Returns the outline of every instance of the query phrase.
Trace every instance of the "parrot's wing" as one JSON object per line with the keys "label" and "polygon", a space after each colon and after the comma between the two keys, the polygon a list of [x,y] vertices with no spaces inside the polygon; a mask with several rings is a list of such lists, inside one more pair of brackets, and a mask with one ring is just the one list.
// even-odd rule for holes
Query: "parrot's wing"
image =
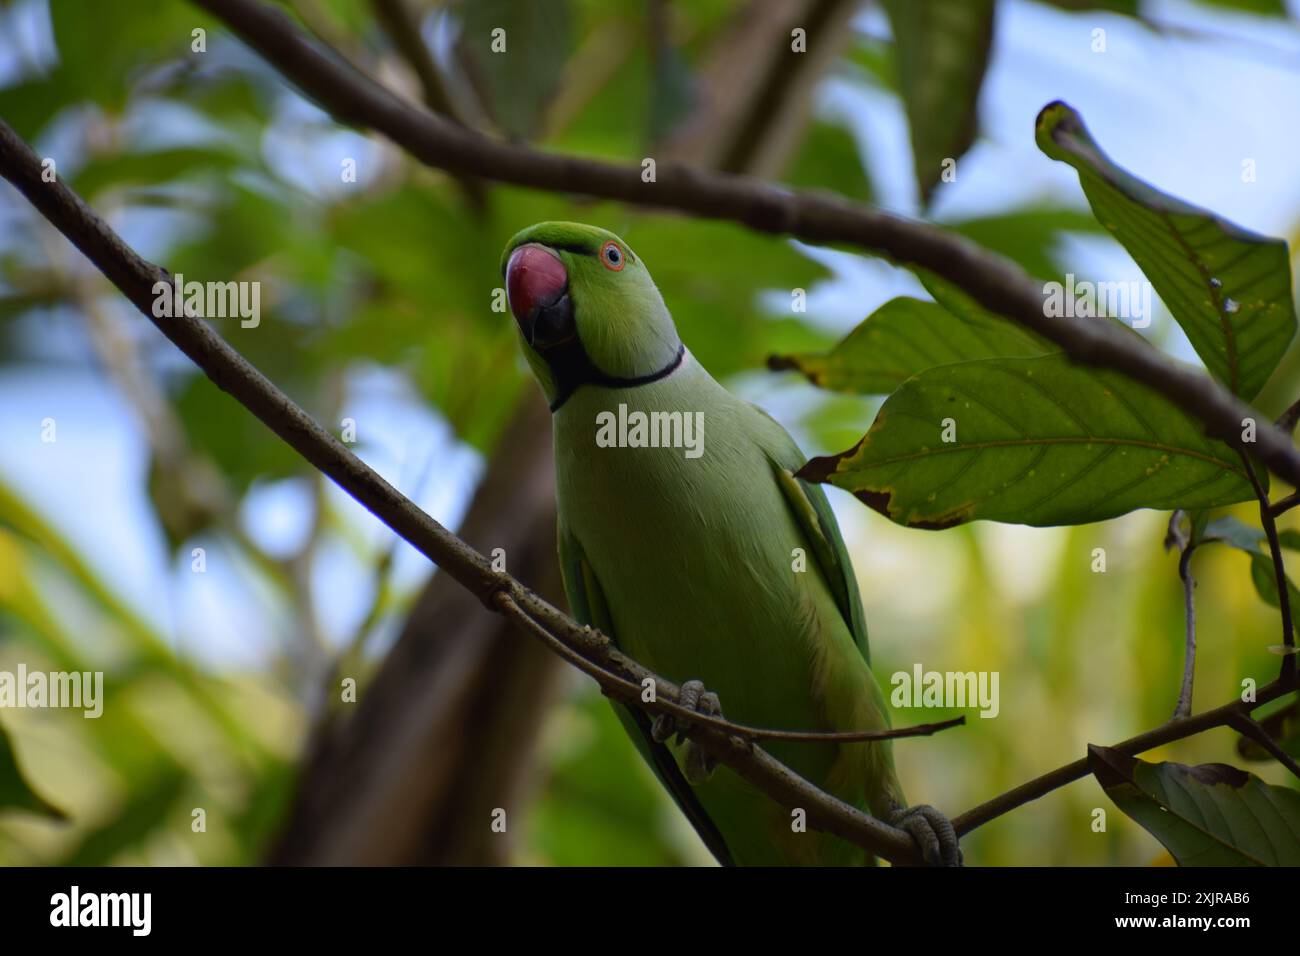
{"label": "parrot's wing", "polygon": [[866,622],[855,575],[834,514],[822,487],[794,476],[804,463],[804,456],[788,433],[762,409],[752,405],[763,419],[766,450],[777,480],[791,512],[808,543],[811,554],[832,591],[839,609],[868,665],[870,657]]}
{"label": "parrot's wing", "polygon": [[[716,859],[724,866],[734,865],[731,855],[719,830],[707,814],[669,749],[665,745],[654,740],[651,734],[651,718],[643,711],[611,700],[611,705],[639,751]],[[561,522],[558,537],[562,576],[571,612],[576,619],[598,629],[617,646],[617,638],[603,592],[577,540],[570,535]]]}

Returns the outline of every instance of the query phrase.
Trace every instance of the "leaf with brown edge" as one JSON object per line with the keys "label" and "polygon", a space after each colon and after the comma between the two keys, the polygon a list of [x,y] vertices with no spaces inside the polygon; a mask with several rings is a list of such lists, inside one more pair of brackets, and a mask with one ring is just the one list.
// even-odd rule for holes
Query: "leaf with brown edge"
{"label": "leaf with brown edge", "polygon": [[1088,768],[1118,808],[1158,839],[1182,866],[1300,866],[1300,792],[1264,783],[1252,774],[1224,764],[1186,765],[1171,762],[1152,764],[1113,749],[1089,745]]}
{"label": "leaf with brown edge", "polygon": [[1050,355],[988,359],[931,368],[908,379],[883,404],[869,432],[851,450],[809,461],[798,475],[806,480],[835,484],[899,524],[932,530],[981,519],[1040,526],[1089,523],[1145,507],[1166,510],[1216,507],[1255,497],[1240,457],[1225,444],[1208,438],[1198,423],[1158,393],[1116,372],[1072,364],[1063,354]]}

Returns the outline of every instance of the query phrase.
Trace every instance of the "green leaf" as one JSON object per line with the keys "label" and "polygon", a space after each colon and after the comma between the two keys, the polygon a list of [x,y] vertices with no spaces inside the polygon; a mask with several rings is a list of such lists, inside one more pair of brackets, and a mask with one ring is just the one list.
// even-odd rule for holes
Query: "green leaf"
{"label": "green leaf", "polygon": [[[223,475],[235,491],[242,494],[255,480],[275,480],[297,473],[302,463],[283,442],[267,438],[265,427],[254,417],[245,413],[205,376],[191,376],[174,399],[174,406],[194,447],[213,461],[220,462]],[[170,515],[186,515],[189,533],[198,533],[210,524],[212,516],[175,499],[175,491],[158,480],[164,476],[151,461],[148,487],[151,501]],[[170,525],[178,538],[172,545],[183,543],[182,522]]]}
{"label": "green leaf", "polygon": [[994,0],[888,0],[885,4],[894,34],[901,93],[910,128],[916,177],[923,201],[927,202],[943,171],[944,159],[956,160],[969,149],[978,131],[978,100],[993,35]]}
{"label": "green leaf", "polygon": [[767,366],[773,370],[792,369],[803,373],[814,385],[834,391],[864,394],[889,394],[912,375],[933,367],[984,358],[1041,355],[1048,350],[1042,342],[1008,322],[981,311],[969,310],[959,315],[936,303],[901,296],[885,303],[829,352],[769,357]]}
{"label": "green leaf", "polygon": [[[59,630],[30,576],[28,556],[21,542],[28,540],[56,565],[128,638],[140,665],[158,669],[190,693],[198,705],[224,730],[228,738],[253,753],[261,750],[245,728],[233,715],[227,701],[213,691],[188,662],[177,657],[165,638],[114,592],[88,564],[71,543],[0,478],[0,579],[9,586],[0,590],[0,607],[28,620],[34,630],[50,633]],[[68,653],[69,642],[60,640],[52,651],[59,656]]]}
{"label": "green leaf", "polygon": [[87,833],[79,844],[70,849],[58,865],[71,866],[104,866],[110,864],[122,853],[141,846],[153,832],[167,825],[167,819],[189,783],[185,772],[174,764],[163,762],[153,774],[139,781],[115,815]]}
{"label": "green leaf", "polygon": [[1266,784],[1249,773],[1224,764],[1189,766],[1170,762],[1151,764],[1111,749],[1089,745],[1088,768],[1119,809],[1158,839],[1182,866],[1300,866],[1300,791]]}
{"label": "green leaf", "polygon": [[694,80],[688,63],[676,46],[669,40],[654,61],[649,106],[647,110],[648,143],[659,144],[684,120],[689,116],[695,99]]}
{"label": "green leaf", "polygon": [[36,792],[25,779],[18,764],[16,755],[4,728],[0,725],[0,810],[11,808],[30,811],[57,820],[67,819],[64,812],[47,801]]}
{"label": "green leaf", "polygon": [[572,46],[573,32],[570,6],[567,0],[532,0],[526,4],[510,0],[472,0],[461,5],[463,19],[458,46],[462,62],[497,124],[511,137],[529,140],[541,133],[546,106],[559,88],[562,72]]}
{"label": "green leaf", "polygon": [[[1225,515],[1208,522],[1204,527],[1200,537],[1201,542],[1221,541],[1239,549],[1253,554],[1270,555],[1267,539],[1264,531],[1260,528],[1246,524],[1233,516]],[[1278,532],[1279,543],[1284,548],[1300,551],[1300,530],[1284,529]]]}
{"label": "green leaf", "polygon": [[227,173],[236,165],[235,157],[223,150],[193,147],[185,147],[151,152],[120,152],[96,155],[72,178],[70,185],[88,200],[107,188],[126,185],[155,187],[195,173],[219,171]]}
{"label": "green leaf", "polygon": [[1267,554],[1267,545],[1265,535],[1262,529],[1249,525],[1230,515],[1224,515],[1206,523],[1199,539],[1200,543],[1223,542],[1234,548],[1254,554]]}
{"label": "green leaf", "polygon": [[[1251,575],[1254,586],[1261,599],[1273,608],[1280,608],[1280,603],[1275,570],[1271,557],[1264,553],[1253,553],[1251,557]],[[1294,620],[1300,613],[1300,592],[1288,576],[1286,580],[1290,606],[1293,610],[1293,628],[1300,633],[1300,620]]]}
{"label": "green leaf", "polygon": [[872,36],[862,35],[857,38],[857,42],[845,53],[840,73],[852,81],[861,82],[894,93],[898,92],[897,50],[894,43],[885,41]]}
{"label": "green leaf", "polygon": [[19,542],[25,539],[35,544],[43,556],[48,557],[66,572],[82,593],[90,597],[130,638],[134,646],[151,657],[170,657],[167,641],[102,579],[65,536],[46,520],[0,476],[0,579],[8,585],[0,594],[0,606],[13,610],[15,603],[20,601],[27,605],[22,610],[35,618],[44,617],[38,590],[33,584],[29,558]]}
{"label": "green leaf", "polygon": [[1206,4],[1230,10],[1245,12],[1266,16],[1285,17],[1289,14],[1285,0],[1201,0]]}
{"label": "green leaf", "polygon": [[884,403],[869,432],[857,446],[837,455],[811,460],[799,476],[844,488],[897,523],[936,530],[978,518],[1039,526],[1088,523],[1142,508],[1189,509],[1222,505],[1253,497],[1253,489],[1238,456],[1225,444],[1209,439],[1198,424],[1161,395],[1115,372],[1074,365],[1061,354],[1035,357],[987,359],[929,369],[908,380]]}
{"label": "green leaf", "polygon": [[82,0],[50,0],[47,7],[57,53],[57,63],[0,91],[0,114],[19,134],[30,140],[67,107],[88,102],[102,106],[109,114],[120,112],[133,94],[139,78],[155,63],[191,59],[192,29],[205,27],[211,40],[217,29],[208,16],[184,4],[87,3]]}
{"label": "green leaf", "polygon": [[1135,17],[1139,15],[1139,5],[1138,0],[1047,0],[1050,6],[1073,11],[1100,10],[1123,14]]}
{"label": "green leaf", "polygon": [[[1251,559],[1251,579],[1258,595],[1267,604],[1277,609],[1280,605],[1276,575],[1267,538],[1263,530],[1246,524],[1231,516],[1222,516],[1208,523],[1200,539],[1201,543],[1221,542],[1247,553]],[[1300,533],[1292,529],[1279,532],[1279,542],[1283,547],[1300,550]],[[1300,592],[1287,576],[1287,586],[1291,607],[1300,613]],[[1293,625],[1300,634],[1300,620],[1293,620]]]}
{"label": "green leaf", "polygon": [[830,190],[851,199],[866,203],[874,203],[874,192],[855,140],[849,130],[837,123],[817,120],[811,124],[800,145],[797,154],[784,175],[784,181],[793,186]]}
{"label": "green leaf", "polygon": [[1078,113],[1059,100],[1043,108],[1036,122],[1037,145],[1049,156],[1073,166],[1096,216],[1133,257],[1182,328],[1209,371],[1247,401],[1255,396],[1275,369],[1295,333],[1296,323],[1288,249],[1284,241],[1251,233],[1207,211],[1159,191],[1113,163],[1091,137]]}

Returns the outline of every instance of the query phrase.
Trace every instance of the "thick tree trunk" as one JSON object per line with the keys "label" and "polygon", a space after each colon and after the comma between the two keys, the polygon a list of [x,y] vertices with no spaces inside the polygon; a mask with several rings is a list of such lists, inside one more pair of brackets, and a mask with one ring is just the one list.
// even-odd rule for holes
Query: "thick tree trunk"
{"label": "thick tree trunk", "polygon": [[[730,28],[722,32],[704,57],[695,88],[698,98],[692,113],[668,138],[663,152],[677,161],[772,179],[782,175],[803,140],[816,87],[853,39],[852,21],[863,0],[790,0],[780,3],[752,0],[735,12]],[[794,28],[804,29],[805,52],[796,52],[792,47]]]}
{"label": "thick tree trunk", "polygon": [[[561,667],[559,660],[485,608],[466,590],[442,575],[435,575],[418,599],[397,642],[355,705],[347,705],[315,733],[283,832],[267,858],[272,864],[307,865],[500,864],[509,861],[534,770],[537,735]],[[561,600],[555,540],[554,475],[548,412],[532,388],[507,428],[459,533],[484,553],[504,548],[509,571],[553,601]],[[494,810],[505,810],[505,833],[492,829]]]}

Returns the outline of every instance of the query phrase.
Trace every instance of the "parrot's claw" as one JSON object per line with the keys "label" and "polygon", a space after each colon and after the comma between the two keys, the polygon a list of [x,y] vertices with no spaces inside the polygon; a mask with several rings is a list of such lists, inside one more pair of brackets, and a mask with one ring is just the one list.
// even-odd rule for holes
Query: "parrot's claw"
{"label": "parrot's claw", "polygon": [[[682,707],[709,716],[719,716],[721,712],[720,702],[716,694],[706,690],[702,682],[698,680],[687,680],[681,685],[677,704]],[[665,713],[657,716],[652,724],[652,735],[655,741],[661,743],[667,742],[676,732],[679,743],[685,742],[686,738],[673,715]]]}
{"label": "parrot's claw", "polygon": [[[655,717],[650,733],[657,743],[667,742],[676,733],[679,744],[685,745],[685,775],[690,783],[702,783],[710,777],[717,762],[687,738],[673,715],[664,713]],[[709,716],[721,716],[720,701],[715,693],[707,691],[700,680],[688,680],[681,685],[678,702],[679,706]]]}
{"label": "parrot's claw", "polygon": [[925,863],[931,866],[962,866],[963,855],[959,845],[959,839],[951,822],[939,811],[931,806],[922,804],[908,808],[898,807],[890,817],[889,822],[912,836],[920,849]]}

